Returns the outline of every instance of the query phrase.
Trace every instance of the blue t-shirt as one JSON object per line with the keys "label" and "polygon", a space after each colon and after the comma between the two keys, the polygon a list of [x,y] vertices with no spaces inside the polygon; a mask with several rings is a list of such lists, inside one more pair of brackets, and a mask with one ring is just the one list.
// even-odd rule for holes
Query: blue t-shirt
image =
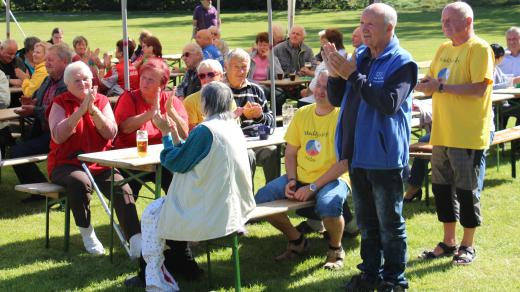
{"label": "blue t-shirt", "polygon": [[222,55],[218,48],[214,45],[209,45],[202,49],[204,59],[213,59],[219,61],[221,64],[223,68],[224,66],[224,60]]}

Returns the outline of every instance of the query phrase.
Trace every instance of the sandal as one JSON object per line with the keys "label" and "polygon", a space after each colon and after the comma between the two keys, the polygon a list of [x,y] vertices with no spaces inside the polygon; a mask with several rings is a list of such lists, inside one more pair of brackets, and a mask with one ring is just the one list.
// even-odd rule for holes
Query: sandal
{"label": "sandal", "polygon": [[472,247],[460,246],[460,247],[457,254],[453,256],[453,264],[456,265],[468,265],[472,263],[475,260],[476,256],[476,250]]}
{"label": "sandal", "polygon": [[275,261],[279,262],[288,260],[292,260],[296,259],[303,254],[307,252],[309,247],[309,243],[307,239],[304,237],[302,241],[299,245],[296,245],[290,242],[287,245],[286,251],[280,255],[276,257],[275,256]]}
{"label": "sandal", "polygon": [[422,254],[418,256],[418,258],[423,260],[427,260],[445,257],[453,256],[457,250],[457,246],[449,246],[442,242],[439,242],[437,246],[438,247],[442,250],[442,253],[438,255],[435,254],[434,251],[436,249],[428,251],[426,249]]}

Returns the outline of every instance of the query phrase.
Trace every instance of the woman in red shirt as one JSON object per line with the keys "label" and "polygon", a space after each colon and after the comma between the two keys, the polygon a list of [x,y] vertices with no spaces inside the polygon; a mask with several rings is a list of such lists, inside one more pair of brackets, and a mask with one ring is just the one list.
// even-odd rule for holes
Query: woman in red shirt
{"label": "woman in red shirt", "polygon": [[[181,101],[171,92],[166,92],[165,88],[169,80],[170,70],[165,62],[157,58],[151,58],[140,67],[139,73],[140,81],[138,90],[126,91],[121,95],[115,108],[115,118],[118,125],[118,134],[114,141],[114,148],[136,147],[136,130],[146,130],[148,134],[148,145],[162,144],[162,132],[152,123],[152,118],[157,111],[168,115],[171,121],[171,126],[175,127],[182,139],[186,139],[188,135],[188,115]],[[191,255],[187,242],[179,242],[169,241],[168,245],[172,248],[169,253],[165,253],[166,261],[177,270],[171,272],[179,271],[190,279],[201,273]],[[161,188],[166,193],[172,180],[172,173],[163,166]],[[129,182],[133,194],[137,196],[142,186],[140,182],[133,180]],[[144,182],[155,182],[155,172],[139,178]]]}
{"label": "woman in red shirt", "polygon": [[[96,236],[90,222],[91,216],[89,205],[93,188],[77,157],[80,154],[108,150],[111,146],[111,140],[116,136],[117,126],[107,97],[97,93],[97,88],[92,89],[92,73],[87,65],[82,62],[74,62],[66,67],[64,74],[64,81],[67,86],[67,91],[55,97],[48,108],[47,113],[51,135],[50,151],[48,157],[48,173],[52,182],[65,187],[67,196],[76,224],[79,228],[86,249],[90,254],[100,255],[104,254],[103,246]],[[131,189],[126,183],[125,185],[116,189],[113,203],[119,221],[127,238],[130,242],[132,255],[138,256],[140,252],[140,226]],[[109,168],[89,163],[88,167],[101,191],[107,195],[110,191],[111,172]],[[114,181],[119,181],[123,178],[117,171],[114,176]]]}

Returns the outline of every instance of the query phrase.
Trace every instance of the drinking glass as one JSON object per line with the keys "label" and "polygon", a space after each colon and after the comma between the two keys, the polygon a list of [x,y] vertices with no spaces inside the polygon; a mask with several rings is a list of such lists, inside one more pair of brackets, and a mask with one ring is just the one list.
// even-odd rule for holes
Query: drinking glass
{"label": "drinking glass", "polygon": [[138,130],[136,134],[136,141],[138,156],[140,157],[144,157],[147,155],[148,139],[148,134],[146,130]]}

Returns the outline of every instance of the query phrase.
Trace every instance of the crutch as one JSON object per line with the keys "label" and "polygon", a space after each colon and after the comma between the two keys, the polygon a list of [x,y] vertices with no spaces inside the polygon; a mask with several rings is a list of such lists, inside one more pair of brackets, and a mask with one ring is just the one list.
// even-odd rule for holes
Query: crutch
{"label": "crutch", "polygon": [[[98,198],[99,198],[104,209],[110,218],[112,218],[111,212],[104,198],[102,193],[99,189],[92,176],[88,168],[85,163],[82,163],[82,166],[85,171],[95,190]],[[130,256],[130,252],[129,245],[126,240],[118,224],[117,225],[115,221],[113,223],[113,228],[116,232],[120,240],[128,255]]]}

